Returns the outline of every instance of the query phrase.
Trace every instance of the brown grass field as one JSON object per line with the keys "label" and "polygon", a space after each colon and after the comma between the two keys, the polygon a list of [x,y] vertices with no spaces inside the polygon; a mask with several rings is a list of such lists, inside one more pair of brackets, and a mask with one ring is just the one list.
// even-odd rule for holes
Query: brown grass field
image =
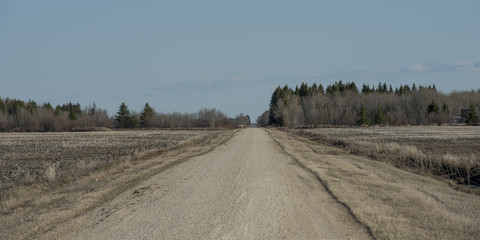
{"label": "brown grass field", "polygon": [[343,148],[353,154],[363,156],[377,160],[391,163],[398,167],[429,175],[441,176],[454,180],[461,185],[471,185],[467,190],[477,189],[480,184],[480,128],[467,126],[417,126],[413,127],[380,127],[358,128],[325,128],[301,130],[295,130],[296,133],[308,137],[312,140],[322,143]]}
{"label": "brown grass field", "polygon": [[[324,187],[340,202],[350,209],[351,213],[361,222],[370,229],[374,239],[480,239],[480,204],[479,195],[473,194],[466,189],[459,191],[455,189],[459,184],[441,177],[433,177],[427,172],[402,165],[397,166],[391,162],[393,154],[376,159],[352,154],[352,146],[359,146],[354,143],[346,142],[346,138],[338,138],[335,146],[321,142],[325,140],[325,136],[313,135],[320,140],[314,141],[312,136],[303,134],[299,136],[297,131],[290,132],[269,130],[270,134],[280,145],[285,152],[295,159],[296,163],[315,174]],[[363,138],[362,132],[370,133],[377,131],[388,132],[384,135],[391,135],[395,132],[404,133],[403,138],[410,136],[425,136],[424,140],[429,141],[427,135],[443,131],[443,139],[449,134],[457,135],[455,128],[439,127],[419,127],[417,128],[390,128],[382,129],[370,128],[348,129],[315,129],[308,132],[327,134],[343,133],[347,136]],[[371,139],[377,143],[366,142],[375,146],[383,144],[380,133],[377,140],[373,140],[375,133],[371,135],[367,140]],[[408,147],[396,149],[398,154],[409,151],[423,151],[416,148],[413,150]],[[371,145],[361,144],[364,153],[369,153]],[[400,143],[391,141],[384,144],[393,144],[401,146]],[[469,133],[470,128],[458,128]],[[339,140],[344,141],[345,147],[339,144]],[[472,139],[471,144],[477,144]]]}
{"label": "brown grass field", "polygon": [[22,184],[29,184],[55,180],[72,176],[120,163],[127,160],[132,160],[161,153],[166,150],[179,144],[197,140],[220,133],[222,130],[150,130],[146,131],[118,131],[96,132],[73,132],[51,133],[0,133],[0,190]]}
{"label": "brown grass field", "polygon": [[[268,133],[277,144],[276,151],[281,151],[293,160],[291,164],[298,165],[315,175],[323,189],[338,202],[347,208],[357,221],[369,228],[375,239],[479,239],[480,206],[478,180],[480,149],[480,127],[403,127],[329,128],[279,131],[275,129],[267,129]],[[46,234],[53,239],[69,232],[61,231],[107,217],[119,209],[127,208],[135,202],[144,189],[141,184],[154,176],[170,171],[175,172],[175,166],[211,152],[219,146],[224,146],[239,131],[221,130],[143,130],[137,131],[84,132],[80,133],[0,133],[0,239],[34,239]],[[68,221],[63,229],[56,227]]]}

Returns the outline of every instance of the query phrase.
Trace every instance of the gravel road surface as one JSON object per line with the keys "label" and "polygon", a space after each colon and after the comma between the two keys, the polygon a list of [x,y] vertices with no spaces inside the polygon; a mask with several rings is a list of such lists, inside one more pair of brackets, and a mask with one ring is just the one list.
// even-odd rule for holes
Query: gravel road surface
{"label": "gravel road surface", "polygon": [[198,156],[175,166],[151,178],[123,196],[130,203],[112,211],[106,216],[97,217],[88,227],[76,232],[74,236],[68,236],[69,239],[367,239],[371,238],[366,228],[355,220],[346,208],[335,200],[322,186],[313,174],[303,169],[280,148],[264,129],[257,128],[248,128],[238,132],[233,138],[204,155]]}

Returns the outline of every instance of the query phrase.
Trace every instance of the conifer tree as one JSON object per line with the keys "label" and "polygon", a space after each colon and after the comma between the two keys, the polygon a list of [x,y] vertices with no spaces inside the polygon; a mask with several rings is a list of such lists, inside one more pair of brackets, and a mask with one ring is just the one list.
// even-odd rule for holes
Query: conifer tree
{"label": "conifer tree", "polygon": [[299,89],[298,90],[298,95],[301,97],[305,97],[309,95],[310,94],[309,92],[308,85],[306,83],[302,83]]}
{"label": "conifer tree", "polygon": [[284,100],[285,92],[289,90],[287,84],[283,89],[279,86],[277,87],[273,93],[270,101],[270,105],[269,124],[272,125],[278,125],[282,126],[283,124],[283,116],[278,116],[277,112],[278,108],[278,105],[280,101]]}
{"label": "conifer tree", "polygon": [[369,93],[370,91],[370,89],[368,85],[364,84],[363,83],[361,92],[364,93]]}
{"label": "conifer tree", "polygon": [[133,128],[136,126],[137,122],[138,121],[136,117],[131,115],[129,110],[127,106],[123,101],[120,107],[119,106],[119,110],[117,113],[115,117],[116,122],[117,122],[119,127],[122,128]]}
{"label": "conifer tree", "polygon": [[0,111],[3,113],[5,113],[6,109],[6,107],[3,100],[0,98]]}
{"label": "conifer tree", "polygon": [[383,93],[383,86],[381,82],[380,83],[379,81],[377,90],[379,93]]}
{"label": "conifer tree", "polygon": [[358,119],[357,123],[359,126],[366,125],[370,125],[370,119],[367,113],[365,106],[362,104],[358,115]]}
{"label": "conifer tree", "polygon": [[42,106],[42,108],[47,109],[45,110],[53,111],[53,109],[52,105],[48,102],[46,104],[45,102]]}
{"label": "conifer tree", "polygon": [[324,93],[324,88],[322,84],[319,84],[318,88],[318,92],[322,94]]}
{"label": "conifer tree", "polygon": [[375,122],[378,126],[379,125],[386,123],[386,118],[384,114],[383,113],[382,107],[379,107],[378,111],[375,117]]}
{"label": "conifer tree", "polygon": [[447,114],[451,113],[450,112],[448,106],[445,102],[443,102],[442,109],[442,113]]}
{"label": "conifer tree", "polygon": [[54,114],[55,116],[59,116],[62,110],[60,105],[58,105],[55,107]]}
{"label": "conifer tree", "polygon": [[310,86],[310,90],[311,94],[318,94],[318,87],[316,83],[313,83],[311,87]]}
{"label": "conifer tree", "polygon": [[428,113],[439,113],[439,108],[435,101],[433,99],[432,102],[428,105],[427,110]]}
{"label": "conifer tree", "polygon": [[476,109],[474,105],[472,104],[470,104],[470,107],[468,111],[467,123],[470,125],[478,125],[479,121],[479,119],[476,113]]}
{"label": "conifer tree", "polygon": [[147,102],[144,107],[141,113],[140,120],[140,124],[144,127],[148,126],[148,123],[150,119],[154,116],[154,111],[152,107],[150,106],[148,102]]}
{"label": "conifer tree", "polygon": [[72,107],[69,111],[69,116],[70,120],[77,120],[78,118],[76,113]]}

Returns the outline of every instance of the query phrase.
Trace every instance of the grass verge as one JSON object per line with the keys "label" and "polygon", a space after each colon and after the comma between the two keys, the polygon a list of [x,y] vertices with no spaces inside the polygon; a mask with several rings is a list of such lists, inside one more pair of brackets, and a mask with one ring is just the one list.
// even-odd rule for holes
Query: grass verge
{"label": "grass verge", "polygon": [[472,152],[470,158],[461,158],[453,154],[428,154],[415,146],[387,141],[382,142],[372,141],[364,141],[352,138],[344,137],[326,136],[328,135],[302,130],[286,130],[315,142],[340,148],[352,154],[369,158],[375,160],[390,163],[399,168],[420,174],[431,176],[438,176],[447,179],[454,180],[457,184],[452,186],[459,190],[474,193],[480,195],[480,161],[478,161]]}

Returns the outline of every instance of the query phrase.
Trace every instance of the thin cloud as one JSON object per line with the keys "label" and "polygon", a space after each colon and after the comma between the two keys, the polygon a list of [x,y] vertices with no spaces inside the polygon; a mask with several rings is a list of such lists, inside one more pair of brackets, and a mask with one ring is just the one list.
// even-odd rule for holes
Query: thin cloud
{"label": "thin cloud", "polygon": [[475,63],[467,61],[462,61],[455,65],[455,69],[456,69],[459,71],[475,72],[480,71],[480,62]]}
{"label": "thin cloud", "polygon": [[353,81],[358,83],[387,82],[407,82],[411,80],[412,75],[423,74],[427,74],[444,73],[448,72],[465,73],[480,72],[480,62],[462,61],[457,63],[449,64],[435,62],[425,63],[417,63],[401,66],[389,66],[373,69],[358,69],[325,73],[309,76],[274,76],[262,79],[261,82],[278,85],[282,85],[287,84],[293,86],[297,85],[302,82],[329,84],[342,80],[346,82]]}
{"label": "thin cloud", "polygon": [[437,63],[429,63],[415,64],[405,67],[400,68],[402,73],[416,73],[427,72],[431,73],[440,72],[475,72],[480,71],[480,64],[468,61],[462,61],[453,64]]}
{"label": "thin cloud", "polygon": [[422,72],[426,71],[427,68],[424,66],[420,64],[415,64],[413,65],[412,65],[407,68],[409,70],[407,71],[414,72]]}
{"label": "thin cloud", "polygon": [[240,84],[244,84],[250,82],[250,81],[242,77],[234,76],[235,77],[230,77],[218,79],[206,79],[202,78],[197,80],[169,83],[150,89],[153,92],[160,92],[164,94],[188,94],[201,92],[204,93],[208,93],[237,86]]}
{"label": "thin cloud", "polygon": [[245,81],[245,79],[241,77],[235,76],[236,77],[233,77],[232,76],[231,81],[235,83],[240,83]]}

